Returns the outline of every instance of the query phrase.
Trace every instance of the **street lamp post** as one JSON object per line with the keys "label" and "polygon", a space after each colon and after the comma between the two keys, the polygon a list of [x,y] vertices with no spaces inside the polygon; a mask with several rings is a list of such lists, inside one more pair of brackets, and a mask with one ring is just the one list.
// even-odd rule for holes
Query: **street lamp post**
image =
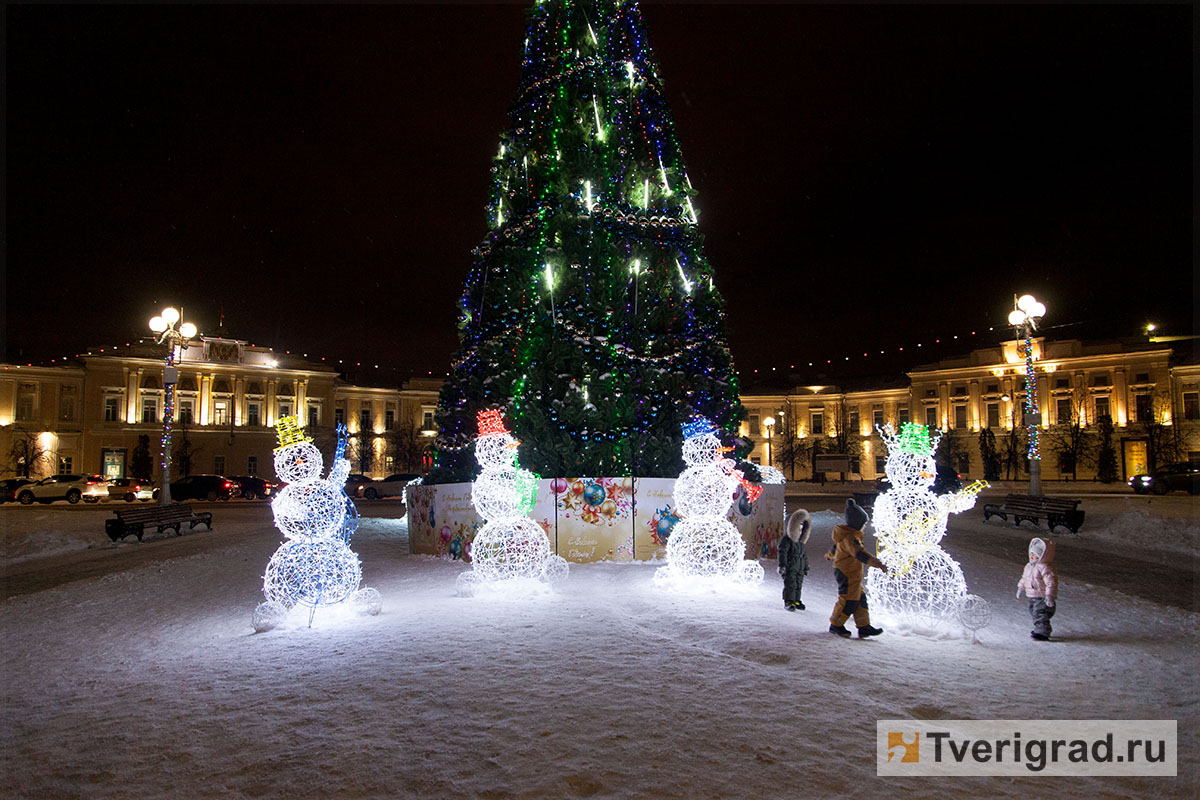
{"label": "street lamp post", "polygon": [[1019,298],[1014,297],[1014,308],[1008,318],[1010,324],[1014,326],[1024,341],[1026,397],[1024,406],[1026,427],[1028,432],[1028,456],[1030,463],[1030,482],[1029,495],[1040,496],[1042,493],[1040,481],[1040,454],[1038,446],[1038,426],[1040,419],[1038,406],[1036,377],[1034,373],[1032,345],[1032,333],[1037,327],[1037,322],[1046,314],[1046,306],[1027,293]]}
{"label": "street lamp post", "polygon": [[774,418],[768,415],[764,420],[763,423],[767,430],[768,435],[767,456],[767,465],[772,467],[772,461],[773,451],[771,445],[773,428],[776,422]]}
{"label": "street lamp post", "polygon": [[171,504],[170,487],[171,442],[175,395],[175,387],[178,381],[178,370],[175,365],[182,353],[183,346],[197,334],[196,326],[189,322],[182,322],[176,330],[175,324],[180,322],[181,312],[172,307],[163,308],[162,314],[149,319],[149,326],[152,332],[158,334],[158,343],[167,345],[164,370],[164,402],[162,448],[162,462],[160,493],[160,504],[165,506]]}

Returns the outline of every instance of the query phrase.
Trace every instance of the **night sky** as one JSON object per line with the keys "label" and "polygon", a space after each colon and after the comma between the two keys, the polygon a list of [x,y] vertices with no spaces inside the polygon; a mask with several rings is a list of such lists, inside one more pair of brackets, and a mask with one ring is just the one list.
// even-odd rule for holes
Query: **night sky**
{"label": "night sky", "polygon": [[[644,2],[642,8],[694,187],[707,254],[727,303],[729,340],[745,386],[766,375],[884,375],[998,340],[1015,292],[1032,292],[1046,303],[1049,336],[1132,336],[1151,320],[1166,334],[1192,334],[1196,299],[1192,258],[1192,14],[1190,6],[926,6],[681,5]],[[381,365],[375,378],[445,373],[456,346],[456,303],[485,224],[491,165],[517,86],[526,4],[357,7],[7,7],[6,361],[36,363],[143,336],[147,319],[166,304],[180,305],[204,333],[232,336],[318,358]]]}

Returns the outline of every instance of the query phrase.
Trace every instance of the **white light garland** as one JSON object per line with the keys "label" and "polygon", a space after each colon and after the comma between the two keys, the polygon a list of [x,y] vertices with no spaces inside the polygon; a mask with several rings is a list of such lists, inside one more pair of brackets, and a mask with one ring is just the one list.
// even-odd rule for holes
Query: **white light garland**
{"label": "white light garland", "polygon": [[320,452],[300,430],[298,418],[284,415],[277,424],[280,444],[274,455],[274,464],[279,478],[288,483],[272,503],[275,523],[287,539],[272,556],[265,571],[263,589],[267,601],[256,608],[253,619],[255,630],[261,632],[277,626],[297,604],[312,609],[339,604],[353,597],[357,608],[364,613],[378,614],[381,607],[379,593],[373,589],[359,590],[361,566],[358,558],[348,546],[349,538],[357,527],[359,516],[356,508],[344,491],[344,482],[351,466],[343,456],[348,436],[345,426],[338,425],[338,445],[328,479],[320,479],[323,462]]}
{"label": "white light garland", "polygon": [[877,428],[888,451],[885,470],[892,488],[875,499],[873,521],[878,544],[878,556],[889,568],[888,572],[870,570],[867,577],[867,592],[873,605],[895,616],[929,626],[936,626],[957,615],[968,592],[961,568],[939,545],[946,532],[948,516],[972,507],[979,492],[986,484],[978,481],[951,495],[937,496],[932,491],[936,467],[934,454],[940,435],[931,438],[924,426],[906,423],[898,436],[890,424]]}
{"label": "white light garland", "polygon": [[532,509],[536,496],[538,476],[516,466],[518,441],[508,432],[498,411],[492,410],[479,413],[480,434],[476,440],[476,457],[483,470],[472,486],[472,500],[479,514],[487,521],[475,536],[471,547],[472,571],[459,574],[455,589],[461,597],[475,596],[481,582],[495,588],[515,579],[535,579],[554,585],[560,585],[569,575],[569,567],[565,559],[553,553],[546,533],[539,524],[525,516]]}
{"label": "white light garland", "polygon": [[688,466],[676,481],[674,492],[675,506],[681,518],[673,528],[667,542],[667,565],[655,571],[654,582],[662,588],[675,589],[722,581],[751,586],[763,580],[764,571],[757,562],[744,560],[745,543],[737,529],[727,518],[740,477],[732,468],[732,463],[721,458],[722,447],[713,427],[706,419],[684,425],[683,459]]}
{"label": "white light garland", "polygon": [[991,615],[990,605],[984,598],[969,593],[963,599],[958,612],[958,618],[963,627],[971,631],[973,641],[978,641],[977,632],[990,623]]}

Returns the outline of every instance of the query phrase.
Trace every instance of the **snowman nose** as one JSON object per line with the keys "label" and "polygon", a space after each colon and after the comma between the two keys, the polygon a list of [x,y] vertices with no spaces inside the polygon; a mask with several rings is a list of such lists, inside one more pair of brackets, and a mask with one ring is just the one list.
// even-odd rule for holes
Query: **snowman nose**
{"label": "snowman nose", "polygon": [[512,449],[518,448],[520,444],[521,444],[519,440],[514,440],[504,446],[507,448],[514,448]]}

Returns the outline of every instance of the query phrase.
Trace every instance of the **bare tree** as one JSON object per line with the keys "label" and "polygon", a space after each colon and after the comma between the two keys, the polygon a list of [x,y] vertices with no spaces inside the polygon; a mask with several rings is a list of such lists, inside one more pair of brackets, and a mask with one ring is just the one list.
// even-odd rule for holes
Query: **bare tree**
{"label": "bare tree", "polygon": [[132,451],[130,459],[130,467],[131,477],[144,481],[150,480],[153,473],[153,457],[150,450],[150,436],[145,434],[140,434],[136,445]]}
{"label": "bare tree", "polygon": [[1086,396],[1083,390],[1076,388],[1070,398],[1070,416],[1065,420],[1059,418],[1057,423],[1044,430],[1041,434],[1041,443],[1045,450],[1056,455],[1061,473],[1070,473],[1074,479],[1078,481],[1077,470],[1080,463],[1090,463],[1096,446],[1095,434],[1084,425],[1081,412]]}
{"label": "bare tree", "polygon": [[189,435],[187,418],[182,418],[177,429],[176,440],[172,449],[172,462],[178,466],[178,477],[185,477],[189,476],[196,462],[197,457],[203,448],[196,447],[192,442]]}
{"label": "bare tree", "polygon": [[29,478],[35,473],[41,473],[44,469],[49,470],[51,457],[51,451],[43,445],[43,438],[36,432],[28,430],[16,424],[11,430],[12,442],[9,453],[10,469],[20,477]]}
{"label": "bare tree", "polygon": [[420,429],[414,421],[405,421],[385,434],[385,446],[387,454],[393,459],[394,468],[399,472],[414,472],[419,473],[424,471],[424,459],[430,438],[421,435]]}
{"label": "bare tree", "polygon": [[[833,435],[828,437],[825,443],[829,448],[828,452],[846,455],[853,462],[859,460],[862,454],[862,439],[859,430],[850,430],[851,415],[849,405],[843,397],[834,402],[831,406],[827,406],[833,426]],[[844,472],[840,479],[845,480]],[[861,464],[859,470],[861,475]]]}
{"label": "bare tree", "polygon": [[1187,439],[1186,426],[1166,423],[1163,418],[1172,417],[1172,399],[1169,389],[1163,389],[1150,395],[1146,408],[1139,409],[1137,422],[1130,429],[1146,438],[1148,467],[1151,472],[1163,465],[1183,461],[1187,448]]}
{"label": "bare tree", "polygon": [[804,463],[812,444],[796,435],[796,425],[785,417],[777,427],[776,434],[773,438],[771,449],[772,459],[780,470],[788,474],[790,480],[795,480],[796,465]]}
{"label": "bare tree", "polygon": [[953,429],[944,432],[939,441],[935,456],[937,462],[959,473],[968,473],[970,469],[970,452],[967,446],[968,432],[964,430]]}

